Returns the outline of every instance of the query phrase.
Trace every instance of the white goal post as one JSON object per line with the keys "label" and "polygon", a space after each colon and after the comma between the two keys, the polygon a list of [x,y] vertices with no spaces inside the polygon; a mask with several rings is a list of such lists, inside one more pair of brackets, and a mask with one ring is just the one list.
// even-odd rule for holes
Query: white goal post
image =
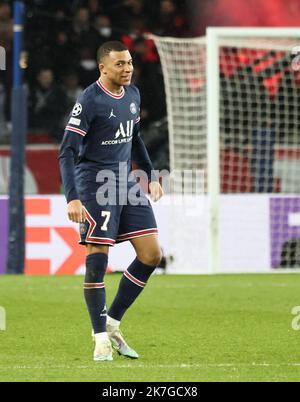
{"label": "white goal post", "polygon": [[[171,170],[203,169],[206,179],[204,194],[207,220],[194,220],[194,229],[191,222],[182,230],[196,233],[196,225],[207,221],[206,234],[207,242],[198,243],[197,236],[189,238],[186,234],[175,235],[177,224],[172,219],[174,250],[192,240],[192,249],[199,249],[199,260],[196,253],[192,253],[192,258],[186,257],[186,267],[195,267],[191,272],[277,272],[286,267],[300,268],[300,67],[298,57],[300,42],[300,28],[208,28],[206,37],[182,39],[152,36],[157,47],[161,60],[166,90],[169,130]],[[184,272],[181,260],[174,258],[173,272]]]}

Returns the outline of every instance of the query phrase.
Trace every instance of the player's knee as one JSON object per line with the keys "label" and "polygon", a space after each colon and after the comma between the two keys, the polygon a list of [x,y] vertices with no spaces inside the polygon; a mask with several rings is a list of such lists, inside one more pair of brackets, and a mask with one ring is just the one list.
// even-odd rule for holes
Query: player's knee
{"label": "player's knee", "polygon": [[157,248],[157,249],[146,251],[137,256],[139,257],[138,258],[143,264],[151,266],[158,266],[161,261],[162,257],[162,252],[160,248]]}
{"label": "player's knee", "polygon": [[109,250],[108,246],[104,245],[86,244],[87,255],[98,253],[103,253],[107,255],[108,255]]}

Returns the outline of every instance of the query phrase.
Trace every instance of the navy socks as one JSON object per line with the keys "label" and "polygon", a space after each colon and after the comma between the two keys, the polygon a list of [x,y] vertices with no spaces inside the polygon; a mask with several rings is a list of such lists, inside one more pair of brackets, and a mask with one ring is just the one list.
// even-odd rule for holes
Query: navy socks
{"label": "navy socks", "polygon": [[108,261],[108,256],[103,253],[95,253],[87,256],[86,259],[86,271],[84,287],[84,295],[87,306],[92,324],[93,329],[95,334],[103,332],[106,332],[106,320],[107,316],[106,311],[106,300],[104,278]]}
{"label": "navy socks", "polygon": [[142,291],[151,275],[157,266],[149,266],[142,263],[136,258],[124,273],[120,282],[117,294],[108,312],[108,316],[116,320],[121,321],[122,318],[126,311],[132,304]]}

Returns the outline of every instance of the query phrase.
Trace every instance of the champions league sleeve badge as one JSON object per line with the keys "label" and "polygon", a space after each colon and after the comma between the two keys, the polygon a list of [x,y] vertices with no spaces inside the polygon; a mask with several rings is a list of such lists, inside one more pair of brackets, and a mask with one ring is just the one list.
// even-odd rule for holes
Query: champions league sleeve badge
{"label": "champions league sleeve badge", "polygon": [[72,111],[72,116],[75,117],[81,114],[82,110],[82,105],[80,103],[76,103]]}

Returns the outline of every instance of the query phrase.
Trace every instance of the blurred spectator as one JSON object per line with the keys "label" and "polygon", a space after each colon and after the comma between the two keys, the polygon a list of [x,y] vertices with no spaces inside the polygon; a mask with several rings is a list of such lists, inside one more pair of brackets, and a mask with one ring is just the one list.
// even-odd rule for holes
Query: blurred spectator
{"label": "blurred spectator", "polygon": [[88,3],[88,8],[91,16],[94,16],[99,14],[103,12],[103,8],[102,1],[96,0],[89,0]]}
{"label": "blurred spectator", "polygon": [[144,64],[147,65],[147,63],[153,64],[157,64],[159,60],[159,59],[155,46],[154,42],[152,40],[146,39],[143,37],[138,37],[135,41],[133,45],[132,49],[134,56],[134,60],[135,64],[139,64],[140,65]]}
{"label": "blurred spectator", "polygon": [[98,47],[98,42],[93,28],[90,21],[90,11],[86,8],[80,8],[76,13],[73,19],[72,24],[71,32],[68,33],[74,52],[77,54],[81,52],[87,46],[92,49],[93,57],[95,57],[96,51]]}
{"label": "blurred spectator", "polygon": [[72,26],[74,33],[80,35],[84,34],[90,30],[89,15],[89,10],[86,8],[80,8],[76,13],[73,19],[73,23]]}
{"label": "blurred spectator", "polygon": [[90,48],[86,47],[81,49],[80,58],[80,63],[78,71],[78,74],[80,78],[80,85],[85,88],[95,81],[99,78],[99,72],[95,54],[94,50]]}
{"label": "blurred spectator", "polygon": [[134,41],[133,49],[135,70],[134,73],[134,81],[141,93],[142,104],[141,107],[141,117],[143,122],[143,126],[146,127],[153,121],[161,119],[166,114],[166,109],[164,87],[162,73],[158,61],[158,56],[152,41],[146,40],[142,37],[140,37]]}
{"label": "blurred spectator", "polygon": [[42,131],[48,132],[54,141],[60,141],[62,137],[64,123],[63,119],[66,112],[67,100],[65,94],[59,86],[57,86],[54,80],[53,70],[44,68],[38,73],[37,80],[37,84],[30,94],[29,107],[29,117],[30,127]]}
{"label": "blurred spectator", "polygon": [[94,27],[95,31],[97,34],[97,46],[100,47],[103,43],[107,41],[118,40],[120,39],[118,34],[115,31],[112,26],[112,24],[109,16],[104,14],[100,14],[95,17],[94,22]]}
{"label": "blurred spectator", "polygon": [[64,126],[66,126],[69,118],[70,112],[84,88],[79,85],[79,78],[76,72],[71,72],[69,73],[63,77],[63,89],[66,95],[66,106],[64,120]]}
{"label": "blurred spectator", "polygon": [[134,78],[135,84],[140,88],[142,102],[141,117],[143,121],[143,125],[146,126],[153,121],[161,119],[165,115],[166,111],[163,80],[161,69],[158,63],[158,56],[153,41],[144,39],[143,37],[139,37],[135,41],[132,49],[135,67]]}
{"label": "blurred spectator", "polygon": [[4,2],[0,2],[0,46],[4,47],[6,49],[6,53],[10,51],[12,47],[13,29],[13,23],[11,13],[11,9],[9,3]]}
{"label": "blurred spectator", "polygon": [[160,9],[159,16],[157,21],[156,32],[161,35],[172,36],[184,36],[187,32],[187,28],[185,19],[179,11],[176,5],[174,0],[162,0],[160,5]]}
{"label": "blurred spectator", "polygon": [[83,90],[83,89],[79,84],[79,78],[77,74],[75,73],[69,73],[69,74],[65,76],[63,80],[64,84],[64,88],[67,98],[68,104],[72,105],[70,106],[72,107],[76,101],[78,97]]}
{"label": "blurred spectator", "polygon": [[[69,70],[70,70],[70,62],[74,57],[74,49],[73,49],[67,32],[59,31],[55,37],[55,41],[51,49],[51,60],[55,62],[53,62],[53,70],[57,77]],[[76,65],[76,61],[74,60],[74,61]]]}
{"label": "blurred spectator", "polygon": [[135,85],[137,85],[141,93],[141,119],[144,128],[152,122],[160,119],[165,116],[166,112],[165,95],[164,93],[163,78],[159,68],[155,66],[135,66],[134,75],[133,80]]}
{"label": "blurred spectator", "polygon": [[128,30],[128,29],[131,24],[133,19],[138,19],[140,20],[146,17],[145,9],[144,0],[124,0],[117,6],[119,7],[114,7],[112,16],[117,24],[119,28],[123,29],[124,31]]}

